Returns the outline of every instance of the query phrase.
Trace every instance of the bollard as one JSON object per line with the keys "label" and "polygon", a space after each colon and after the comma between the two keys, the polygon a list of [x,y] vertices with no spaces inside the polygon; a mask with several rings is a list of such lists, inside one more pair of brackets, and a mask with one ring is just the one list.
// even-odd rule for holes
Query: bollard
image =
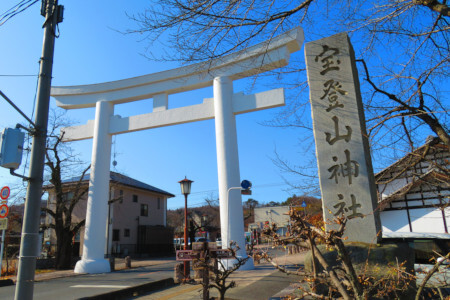
{"label": "bollard", "polygon": [[109,260],[111,272],[115,271],[115,258],[111,256],[110,255]]}
{"label": "bollard", "polygon": [[184,277],[184,264],[182,263],[177,263],[174,268],[174,282],[177,283],[181,283]]}
{"label": "bollard", "polygon": [[125,259],[125,268],[131,268],[131,258],[130,256],[126,256]]}

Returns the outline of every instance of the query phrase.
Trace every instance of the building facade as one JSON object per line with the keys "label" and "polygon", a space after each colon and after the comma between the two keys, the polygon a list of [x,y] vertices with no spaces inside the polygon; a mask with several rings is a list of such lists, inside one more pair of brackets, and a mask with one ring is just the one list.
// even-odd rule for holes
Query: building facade
{"label": "building facade", "polygon": [[261,229],[267,224],[269,225],[275,223],[278,229],[277,233],[282,234],[280,235],[285,235],[288,229],[290,217],[289,219],[289,206],[273,206],[271,207],[262,207],[254,208],[255,222],[248,227],[257,225]]}
{"label": "building facade", "polygon": [[378,189],[380,214],[383,232],[412,232],[435,233],[449,233],[450,227],[450,209],[449,205],[450,189],[450,158],[449,147],[440,142],[437,138],[429,138],[426,143],[382,171],[375,176]]}
{"label": "building facade", "polygon": [[[110,172],[110,192],[108,220],[107,225],[107,244],[105,248],[105,254],[116,256],[161,254],[163,252],[172,250],[172,232],[166,227],[167,209],[167,200],[175,195],[150,185],[121,174],[114,172]],[[86,218],[87,202],[87,192],[82,199],[76,204],[72,214],[72,222],[77,223]],[[82,254],[84,234],[84,226],[77,232],[73,236],[74,250],[74,255],[78,256]],[[63,182],[65,194],[65,198],[69,201],[74,194],[73,183],[80,181],[79,176]],[[55,190],[50,185],[45,188],[49,195],[48,206],[51,210],[56,204]],[[51,247],[56,241],[52,230],[48,230],[44,235],[44,242]],[[82,180],[81,188],[88,189],[89,173]],[[51,217],[47,215],[47,222],[51,224]]]}

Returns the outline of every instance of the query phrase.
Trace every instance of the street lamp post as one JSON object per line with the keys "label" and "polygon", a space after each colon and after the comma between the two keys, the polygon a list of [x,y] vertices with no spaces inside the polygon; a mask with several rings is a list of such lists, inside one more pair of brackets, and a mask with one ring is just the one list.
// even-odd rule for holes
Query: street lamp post
{"label": "street lamp post", "polygon": [[[184,250],[188,250],[188,242],[187,211],[187,198],[190,193],[191,189],[191,185],[193,181],[190,180],[185,177],[186,178],[180,181],[179,181],[181,189],[181,193],[185,196],[185,216],[184,237]],[[190,266],[188,261],[184,261],[184,279],[187,280],[189,276],[189,270]]]}

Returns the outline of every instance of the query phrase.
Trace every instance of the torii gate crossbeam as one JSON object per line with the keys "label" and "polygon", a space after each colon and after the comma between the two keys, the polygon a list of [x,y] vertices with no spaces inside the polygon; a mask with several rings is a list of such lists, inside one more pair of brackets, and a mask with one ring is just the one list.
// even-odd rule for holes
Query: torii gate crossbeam
{"label": "torii gate crossbeam", "polygon": [[[233,94],[233,80],[264,72],[287,65],[291,53],[299,50],[303,40],[303,33],[300,27],[270,40],[217,60],[128,79],[98,84],[77,86],[53,87],[51,93],[61,108],[70,109],[96,107],[96,118],[85,125],[65,128],[65,141],[93,138],[93,145],[84,242],[82,258],[75,267],[75,273],[97,273],[110,272],[110,264],[104,257],[109,188],[108,184],[112,135],[117,134],[214,118],[215,122],[222,240],[224,245],[228,245],[230,241],[234,241],[243,248],[237,254],[246,257],[245,246],[242,201],[240,193],[228,193],[229,189],[240,185],[240,177],[235,116],[237,114],[284,105],[284,94],[282,88],[253,95]],[[173,109],[168,109],[168,95],[192,90],[213,85],[214,100],[207,99],[201,104]],[[114,105],[153,97],[153,113],[123,118],[114,115]],[[253,269],[253,263],[249,262],[240,269]]]}

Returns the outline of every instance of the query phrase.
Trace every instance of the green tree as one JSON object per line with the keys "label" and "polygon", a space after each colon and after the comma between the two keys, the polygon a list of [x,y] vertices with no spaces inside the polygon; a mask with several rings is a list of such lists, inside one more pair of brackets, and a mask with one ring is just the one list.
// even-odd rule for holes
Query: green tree
{"label": "green tree", "polygon": [[281,205],[298,206],[302,206],[303,202],[307,205],[305,212],[309,215],[321,214],[322,212],[322,203],[321,199],[309,196],[298,196],[294,194],[293,196],[287,198],[286,201],[282,202]]}

